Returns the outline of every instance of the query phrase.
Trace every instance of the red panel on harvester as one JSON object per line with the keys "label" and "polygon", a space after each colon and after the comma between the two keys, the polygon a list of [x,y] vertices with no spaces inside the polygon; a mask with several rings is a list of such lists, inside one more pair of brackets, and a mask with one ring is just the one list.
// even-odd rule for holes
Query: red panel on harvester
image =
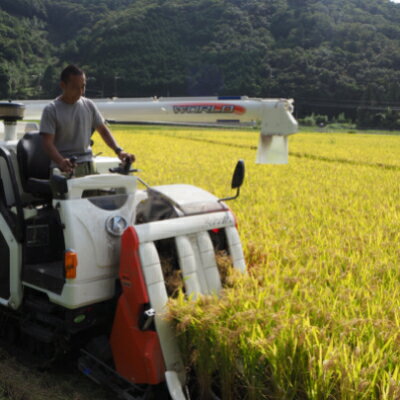
{"label": "red panel on harvester", "polygon": [[114,360],[117,372],[129,381],[140,384],[157,384],[165,380],[165,366],[158,337],[155,331],[142,331],[139,327],[139,321],[144,305],[149,303],[149,299],[146,286],[141,267],[138,251],[139,242],[136,232],[133,227],[129,227],[123,234],[121,243],[120,270],[120,279],[122,287],[122,293],[119,299],[110,340]]}

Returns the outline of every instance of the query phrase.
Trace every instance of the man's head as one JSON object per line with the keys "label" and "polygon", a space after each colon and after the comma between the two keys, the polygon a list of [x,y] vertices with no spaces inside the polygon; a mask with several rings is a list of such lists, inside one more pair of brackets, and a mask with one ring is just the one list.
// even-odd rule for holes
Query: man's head
{"label": "man's head", "polygon": [[60,86],[63,92],[62,99],[68,103],[72,104],[78,101],[80,97],[84,95],[85,91],[86,81],[86,77],[84,71],[74,65],[69,65],[61,72],[61,79]]}

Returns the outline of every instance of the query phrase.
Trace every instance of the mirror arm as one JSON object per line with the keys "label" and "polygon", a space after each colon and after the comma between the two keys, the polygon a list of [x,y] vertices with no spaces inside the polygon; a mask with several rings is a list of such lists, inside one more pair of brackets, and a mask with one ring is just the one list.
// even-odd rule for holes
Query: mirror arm
{"label": "mirror arm", "polygon": [[222,199],[218,199],[218,202],[233,200],[239,197],[240,193],[240,187],[238,187],[237,190],[237,192],[235,196],[223,198]]}

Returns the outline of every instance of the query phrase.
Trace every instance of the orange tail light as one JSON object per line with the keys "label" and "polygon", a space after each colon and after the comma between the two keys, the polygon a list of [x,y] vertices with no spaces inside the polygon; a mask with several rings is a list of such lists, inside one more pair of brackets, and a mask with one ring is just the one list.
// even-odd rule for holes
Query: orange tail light
{"label": "orange tail light", "polygon": [[65,271],[65,275],[67,279],[75,279],[76,277],[78,261],[77,253],[72,250],[66,250],[64,260]]}

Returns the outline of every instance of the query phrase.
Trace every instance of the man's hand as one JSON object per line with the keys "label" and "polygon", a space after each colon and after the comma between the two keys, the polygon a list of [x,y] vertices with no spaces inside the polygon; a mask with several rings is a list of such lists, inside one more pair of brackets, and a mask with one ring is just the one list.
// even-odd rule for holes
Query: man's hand
{"label": "man's hand", "polygon": [[68,173],[72,173],[75,166],[69,159],[62,156],[57,149],[54,144],[54,134],[50,134],[41,132],[41,134],[43,141],[43,147],[45,151],[49,157],[59,168],[63,172]]}
{"label": "man's hand", "polygon": [[118,153],[118,157],[122,162],[126,162],[130,161],[130,163],[133,163],[135,160],[135,155],[128,153],[122,150]]}
{"label": "man's hand", "polygon": [[58,165],[61,171],[67,173],[72,173],[74,168],[76,165],[69,160],[71,159],[65,158],[58,164]]}

